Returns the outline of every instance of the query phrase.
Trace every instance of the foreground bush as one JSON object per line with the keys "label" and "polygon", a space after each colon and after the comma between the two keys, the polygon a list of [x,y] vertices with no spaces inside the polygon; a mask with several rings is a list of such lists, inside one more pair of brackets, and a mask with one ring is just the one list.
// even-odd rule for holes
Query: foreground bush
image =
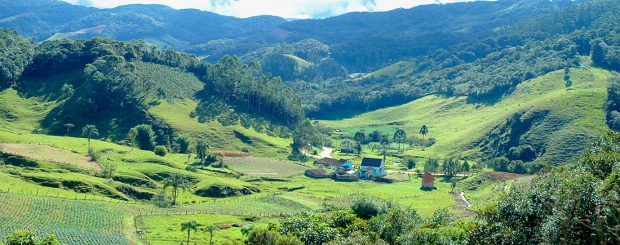
{"label": "foreground bush", "polygon": [[166,147],[161,145],[160,145],[156,147],[155,148],[154,153],[159,156],[162,156],[163,157],[167,155],[168,151]]}

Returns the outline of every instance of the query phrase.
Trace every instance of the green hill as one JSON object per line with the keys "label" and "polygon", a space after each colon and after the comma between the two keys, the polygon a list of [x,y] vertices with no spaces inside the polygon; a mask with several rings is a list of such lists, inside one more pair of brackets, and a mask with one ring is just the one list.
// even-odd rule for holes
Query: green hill
{"label": "green hill", "polygon": [[[517,86],[514,91],[504,96],[496,103],[491,105],[469,102],[466,97],[444,97],[435,95],[427,96],[405,105],[383,109],[359,115],[352,118],[334,121],[320,121],[330,127],[341,129],[346,133],[342,136],[353,138],[353,134],[358,130],[365,130],[366,135],[376,129],[397,128],[404,129],[409,136],[423,137],[418,133],[422,125],[427,125],[429,132],[427,136],[436,139],[436,144],[423,150],[417,146],[414,150],[408,150],[403,154],[424,157],[456,157],[460,156],[477,161],[487,160],[495,156],[506,156],[510,147],[531,146],[536,152],[535,162],[557,165],[564,163],[580,153],[588,141],[606,131],[605,114],[602,108],[606,98],[607,79],[613,75],[608,71],[595,68],[570,69],[570,75],[573,79],[573,86],[568,90],[563,79],[564,71],[556,71],[541,77],[527,81]],[[514,121],[515,114],[519,120]],[[506,146],[507,142],[514,145]]]}

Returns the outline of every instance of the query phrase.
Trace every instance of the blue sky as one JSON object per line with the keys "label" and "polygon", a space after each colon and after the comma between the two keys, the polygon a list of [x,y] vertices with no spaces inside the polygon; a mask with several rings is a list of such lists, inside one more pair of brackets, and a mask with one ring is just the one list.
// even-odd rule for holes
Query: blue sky
{"label": "blue sky", "polygon": [[271,15],[280,16],[286,18],[297,18],[301,19],[312,18],[323,18],[343,14],[348,12],[371,11],[386,11],[398,8],[410,8],[419,5],[427,4],[459,2],[465,0],[62,0],[70,3],[101,8],[112,8],[120,5],[141,3],[142,4],[163,4],[177,9],[192,8],[214,12],[219,14],[240,17],[248,17],[260,15]]}

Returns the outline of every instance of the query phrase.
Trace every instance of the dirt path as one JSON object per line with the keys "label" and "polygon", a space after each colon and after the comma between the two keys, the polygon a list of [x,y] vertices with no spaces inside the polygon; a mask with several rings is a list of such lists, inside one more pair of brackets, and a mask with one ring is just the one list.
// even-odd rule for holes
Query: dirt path
{"label": "dirt path", "polygon": [[49,146],[29,144],[0,144],[0,152],[4,152],[10,154],[17,155],[36,160],[51,162],[59,164],[71,165],[80,167],[98,172],[102,171],[101,167],[95,162],[91,161],[90,157],[69,151]]}
{"label": "dirt path", "polygon": [[457,203],[454,207],[454,209],[459,210],[465,210],[465,212],[459,214],[453,215],[452,219],[456,220],[462,218],[476,216],[476,212],[475,212],[471,210],[467,210],[471,205],[467,200],[465,197],[464,192],[459,192],[461,193],[452,193],[453,198],[454,198]]}
{"label": "dirt path", "polygon": [[320,158],[331,158],[330,154],[334,151],[333,150],[332,148],[324,147],[323,146],[323,150],[320,154]]}

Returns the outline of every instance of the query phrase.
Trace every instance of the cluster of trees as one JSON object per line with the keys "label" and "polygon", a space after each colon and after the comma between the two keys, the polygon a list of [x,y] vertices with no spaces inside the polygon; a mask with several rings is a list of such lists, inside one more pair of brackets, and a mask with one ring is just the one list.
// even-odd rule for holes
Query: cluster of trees
{"label": "cluster of trees", "polygon": [[477,164],[472,165],[465,159],[461,164],[461,161],[457,159],[451,158],[445,158],[440,165],[440,159],[434,158],[428,158],[424,166],[424,172],[434,173],[441,172],[448,176],[456,176],[457,174],[470,172],[470,170],[480,169],[481,166]]}
{"label": "cluster of trees", "polygon": [[466,236],[462,228],[456,227],[446,210],[438,210],[432,217],[426,218],[422,217],[413,209],[385,201],[366,198],[362,198],[355,201],[350,209],[333,211],[329,213],[306,213],[299,215],[290,215],[280,219],[279,223],[271,226],[267,229],[257,229],[250,231],[248,238],[248,244],[274,244],[265,239],[270,238],[269,233],[277,233],[281,236],[290,237],[298,241],[290,244],[390,244],[447,244],[448,238],[457,243],[465,241]]}
{"label": "cluster of trees", "polygon": [[35,44],[25,39],[12,29],[2,28],[0,31],[0,89],[5,88],[15,83],[27,67],[32,61],[35,51]]}
{"label": "cluster of trees", "polygon": [[226,103],[240,110],[248,112],[253,112],[266,117],[275,119],[285,125],[293,127],[303,120],[305,116],[301,103],[301,99],[292,89],[285,87],[280,78],[278,77],[273,78],[268,75],[261,74],[261,66],[256,62],[252,62],[246,65],[241,63],[237,56],[225,56],[218,62],[208,67],[206,76],[202,79],[205,83],[205,87],[199,94],[199,99],[208,100],[214,97],[220,99]]}
{"label": "cluster of trees", "polygon": [[306,160],[307,158],[305,153],[308,153],[308,150],[316,147],[331,146],[331,141],[328,137],[333,130],[320,124],[316,121],[312,122],[308,119],[306,119],[298,124],[295,129],[293,133],[293,142],[291,145],[292,149],[291,160]]}
{"label": "cluster of trees", "polygon": [[620,145],[620,133],[610,132],[604,136],[593,142],[577,161],[540,174],[530,183],[518,185],[499,199],[498,203],[481,210],[471,229],[472,243],[487,244],[538,244],[542,243],[557,244],[620,244],[620,233],[618,229],[620,222],[620,178],[618,174],[620,170],[620,160],[616,150]]}

